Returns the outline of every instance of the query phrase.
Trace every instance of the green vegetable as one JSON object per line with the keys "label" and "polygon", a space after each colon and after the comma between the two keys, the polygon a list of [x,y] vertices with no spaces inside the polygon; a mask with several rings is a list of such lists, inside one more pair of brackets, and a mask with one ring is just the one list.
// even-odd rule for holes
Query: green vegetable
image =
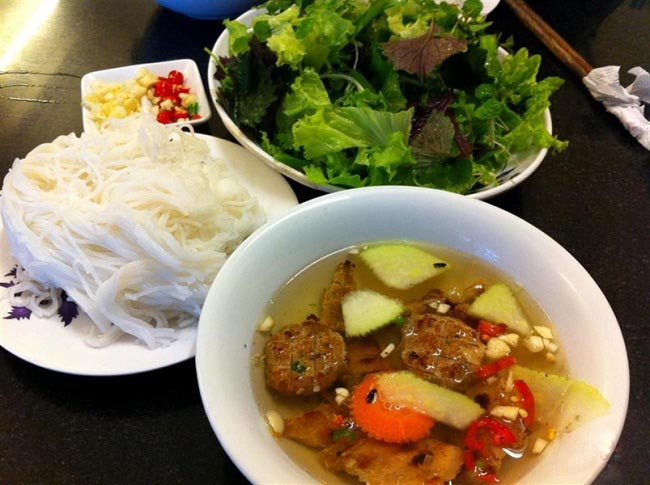
{"label": "green vegetable", "polygon": [[402,327],[406,322],[407,320],[405,316],[403,315],[401,315],[391,322],[396,326],[398,327]]}
{"label": "green vegetable", "polygon": [[298,360],[292,362],[290,367],[291,371],[295,372],[299,374],[304,373],[307,369],[307,367]]}
{"label": "green vegetable", "polygon": [[314,0],[299,2],[272,0],[264,4],[269,11],[252,20],[252,31],[232,20],[225,23],[229,33],[229,57],[217,60],[216,76],[222,84],[217,96],[235,122],[276,159],[304,172],[310,182],[347,188],[374,185],[418,185],[465,193],[494,182],[500,171],[519,154],[545,148],[560,150],[567,146],[545,130],[543,116],[551,95],[563,82],[556,77],[536,81],[541,58],[522,49],[500,60],[498,36],[485,33],[490,24],[480,16],[481,4],[478,0],[467,0],[462,7],[431,0]]}
{"label": "green vegetable", "polygon": [[222,81],[222,86],[219,95],[224,98],[227,108],[235,121],[242,125],[252,127],[259,125],[263,120],[268,110],[278,97],[272,76],[273,71],[265,64],[265,60],[258,57],[250,50],[232,59],[228,66],[229,76]]}
{"label": "green vegetable", "polygon": [[312,115],[308,115],[293,125],[292,131],[296,147],[302,147],[306,158],[315,159],[321,156],[342,151],[349,148],[364,148],[384,145],[388,137],[395,133],[400,134],[398,141],[407,142],[410,128],[411,111],[405,111],[394,113],[377,111],[367,108],[344,107],[338,108],[320,109]]}
{"label": "green vegetable", "polygon": [[238,55],[249,50],[249,43],[253,35],[248,33],[248,29],[241,23],[232,21],[228,19],[224,19],[224,25],[227,29],[229,34],[229,52],[234,55]]}
{"label": "green vegetable", "polygon": [[197,101],[196,103],[189,104],[188,110],[188,114],[190,118],[195,115],[198,114],[199,110],[199,106]]}
{"label": "green vegetable", "polygon": [[400,301],[393,299],[371,290],[359,290],[349,292],[342,298],[342,311],[346,335],[350,337],[362,336],[372,332],[392,322],[400,316],[404,310],[404,306]]}
{"label": "green vegetable", "polygon": [[486,412],[481,406],[465,395],[440,386],[420,378],[407,371],[381,373],[377,376],[376,385],[384,402],[405,407],[431,416],[435,421],[440,422],[461,430],[466,428],[475,420]]}
{"label": "green vegetable", "polygon": [[369,247],[360,252],[360,257],[383,283],[390,287],[403,290],[410,288],[445,271],[450,267],[448,263],[413,245],[397,244],[383,244]]}
{"label": "green vegetable", "polygon": [[357,437],[355,430],[348,428],[335,429],[337,430],[332,431],[331,437],[333,442],[337,442],[341,439],[346,438],[352,442],[356,441]]}
{"label": "green vegetable", "polygon": [[531,331],[531,327],[528,320],[511,289],[503,283],[498,283],[489,286],[486,291],[477,297],[469,307],[468,312],[473,317],[487,320],[495,324],[502,323],[506,324],[510,329],[523,335],[528,335]]}
{"label": "green vegetable", "polygon": [[535,397],[536,419],[549,427],[555,428],[559,432],[570,432],[585,423],[609,412],[610,404],[597,389],[584,382],[561,376],[544,373],[516,365],[512,369],[514,379],[521,379],[528,385]]}

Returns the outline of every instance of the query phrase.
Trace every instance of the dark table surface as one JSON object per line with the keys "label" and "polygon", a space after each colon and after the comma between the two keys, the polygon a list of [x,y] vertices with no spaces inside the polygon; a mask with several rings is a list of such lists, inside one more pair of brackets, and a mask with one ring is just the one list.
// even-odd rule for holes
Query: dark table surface
{"label": "dark table surface", "polygon": [[[538,40],[523,27],[503,3],[491,15],[494,30],[514,38],[515,45],[543,55],[541,76],[558,75],[567,81],[553,99],[552,113],[555,132],[571,143],[564,153],[548,156],[537,172],[521,185],[489,202],[521,217],[547,233],[577,258],[601,287],[618,318],[627,347],[632,377],[628,417],[618,446],[596,483],[648,483],[648,436],[650,408],[646,390],[650,388],[648,332],[650,301],[647,291],[650,268],[650,155],[584,89],[580,80],[551,55]],[[237,483],[246,481],[227,457],[213,433],[202,408],[193,360],[149,373],[118,377],[83,377],[57,373],[34,366],[0,348],[0,483]],[[222,29],[221,22],[190,19],[160,7],[152,0],[60,0],[42,26],[26,38],[33,14],[50,1],[4,0],[0,3],[0,159],[3,175],[16,157],[24,157],[31,149],[62,134],[82,132],[80,105],[80,77],[87,72],[132,64],[184,58],[196,59],[205,81],[208,59],[202,48],[213,45]],[[529,3],[594,66],[620,65],[622,73],[637,65],[650,69],[650,3],[646,0],[537,2]],[[231,140],[216,114],[197,131]],[[316,192],[292,184],[301,202],[320,195]],[[13,56],[6,53],[23,39]]]}

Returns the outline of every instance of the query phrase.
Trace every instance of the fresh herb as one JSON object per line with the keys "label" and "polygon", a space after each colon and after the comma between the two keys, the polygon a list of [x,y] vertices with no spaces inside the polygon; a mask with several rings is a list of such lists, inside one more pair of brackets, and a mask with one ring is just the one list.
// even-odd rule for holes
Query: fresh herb
{"label": "fresh herb", "polygon": [[398,316],[393,322],[393,324],[399,327],[402,327],[406,322],[406,317],[403,315]]}
{"label": "fresh herb", "polygon": [[465,51],[468,44],[467,40],[457,38],[452,35],[439,35],[442,29],[436,24],[432,22],[426,33],[417,37],[401,40],[393,40],[382,45],[384,53],[396,69],[405,71],[412,74],[416,74],[423,79],[430,75],[436,67],[449,57],[459,52]]}
{"label": "fresh herb", "polygon": [[356,441],[357,436],[355,430],[348,428],[340,428],[342,429],[337,429],[332,432],[331,437],[333,442],[336,442],[344,438],[348,439],[352,442]]}
{"label": "fresh herb", "polygon": [[305,372],[308,368],[298,360],[296,360],[291,363],[290,367],[291,371],[301,374]]}
{"label": "fresh herb", "polygon": [[197,101],[196,103],[193,103],[188,106],[188,114],[190,118],[198,114],[199,110],[199,106]]}
{"label": "fresh herb", "polygon": [[495,182],[497,175],[516,154],[546,148],[560,150],[567,146],[544,128],[544,113],[549,105],[549,96],[559,88],[563,80],[552,77],[536,81],[541,58],[522,49],[500,59],[498,36],[486,33],[490,24],[480,15],[481,1],[466,0],[462,7],[428,0],[314,0],[299,2],[273,0],[264,4],[268,11],[253,19],[251,30],[233,20],[225,23],[229,36],[230,56],[218,59],[216,76],[222,84],[217,96],[235,122],[277,160],[305,173],[310,182],[345,187],[392,184],[425,186],[465,193]]}

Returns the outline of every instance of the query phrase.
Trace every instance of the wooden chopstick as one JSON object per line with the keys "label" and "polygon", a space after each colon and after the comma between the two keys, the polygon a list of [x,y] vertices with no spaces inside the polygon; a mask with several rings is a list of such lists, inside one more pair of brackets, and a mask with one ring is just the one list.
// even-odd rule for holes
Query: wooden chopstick
{"label": "wooden chopstick", "polygon": [[533,10],[522,0],[504,0],[520,20],[553,54],[576,74],[582,78],[586,76],[592,69],[592,66],[579,54],[549,25]]}

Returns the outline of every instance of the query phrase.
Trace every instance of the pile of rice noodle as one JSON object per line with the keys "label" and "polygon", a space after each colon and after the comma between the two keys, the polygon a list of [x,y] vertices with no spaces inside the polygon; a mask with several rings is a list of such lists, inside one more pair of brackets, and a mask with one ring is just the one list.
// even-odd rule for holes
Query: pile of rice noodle
{"label": "pile of rice noodle", "polygon": [[167,345],[178,337],[176,328],[196,322],[209,287],[227,257],[247,236],[264,222],[265,216],[258,203],[236,179],[224,162],[211,156],[207,144],[192,134],[161,125],[146,114],[123,120],[111,120],[100,133],[62,136],[33,150],[23,159],[17,159],[3,182],[0,212],[11,250],[20,267],[9,299],[40,313],[57,312],[61,288],[95,323],[87,342],[95,346],[108,345],[125,333],[133,335],[151,348]]}

